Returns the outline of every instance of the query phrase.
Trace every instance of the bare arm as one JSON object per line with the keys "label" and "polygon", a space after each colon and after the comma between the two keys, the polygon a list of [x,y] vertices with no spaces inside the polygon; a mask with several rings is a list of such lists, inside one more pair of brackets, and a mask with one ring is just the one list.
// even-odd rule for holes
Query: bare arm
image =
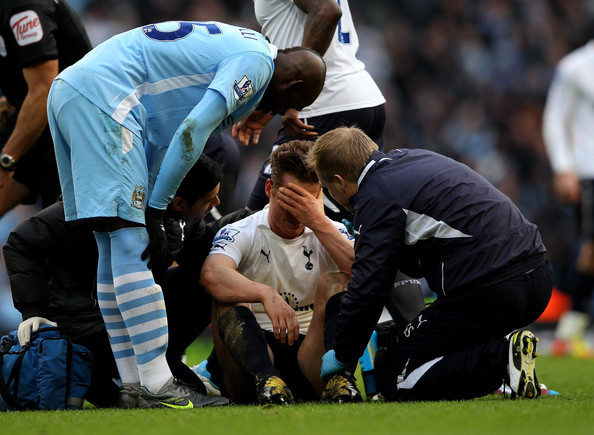
{"label": "bare arm", "polygon": [[[337,25],[342,15],[342,12],[336,0],[295,0],[294,3],[299,9],[307,14],[307,16],[301,45],[315,50],[323,56],[326,52],[334,36]],[[301,139],[312,140],[318,136],[314,126],[308,125],[299,120],[299,112],[294,109],[289,109],[281,119],[285,130],[293,137]]]}
{"label": "bare arm", "polygon": [[569,171],[567,172],[561,172],[554,175],[553,181],[554,191],[560,200],[572,204],[576,204],[580,202],[581,194],[581,188],[579,180],[577,176],[574,172]]}
{"label": "bare arm", "polygon": [[350,276],[352,263],[354,262],[354,248],[353,243],[343,234],[336,227],[325,215],[322,201],[318,198],[316,198],[303,188],[293,183],[289,183],[286,187],[279,188],[279,205],[284,209],[288,211],[303,224],[312,230],[339,268],[340,271]]}
{"label": "bare arm", "polygon": [[295,312],[282,298],[275,289],[267,285],[258,283],[250,280],[239,273],[234,260],[226,255],[222,254],[212,254],[205,260],[201,274],[201,284],[214,299],[221,303],[229,305],[243,303],[261,303],[272,322],[275,337],[283,342],[287,341],[291,345],[299,336],[299,324]]}
{"label": "bare arm", "polygon": [[579,103],[581,93],[576,87],[572,77],[558,71],[549,89],[543,113],[543,136],[544,142],[554,174],[553,184],[555,192],[560,200],[570,203],[579,203],[581,195],[580,185],[575,169],[575,144],[570,133],[570,126],[574,121],[576,108]]}
{"label": "bare arm", "polygon": [[58,60],[51,60],[33,66],[24,68],[23,72],[28,88],[28,92],[24,100],[21,108],[18,114],[15,128],[4,147],[3,152],[12,156],[18,162],[32,147],[41,134],[47,124],[47,99],[49,90],[54,79],[58,73]]}
{"label": "bare arm", "polygon": [[336,0],[295,0],[294,3],[298,8],[307,14],[303,37],[301,45],[315,50],[323,56],[326,52],[334,35],[338,23],[342,15],[340,7]]}

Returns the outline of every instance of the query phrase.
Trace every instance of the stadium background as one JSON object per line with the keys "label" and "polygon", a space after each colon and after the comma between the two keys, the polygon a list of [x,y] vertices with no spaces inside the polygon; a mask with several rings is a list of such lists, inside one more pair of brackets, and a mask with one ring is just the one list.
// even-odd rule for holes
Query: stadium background
{"label": "stadium background", "polygon": [[[510,197],[528,218],[538,225],[554,268],[556,286],[563,290],[576,248],[576,215],[572,207],[558,203],[551,192],[552,176],[541,134],[542,110],[555,65],[561,57],[594,36],[594,0],[351,0],[350,4],[360,41],[359,55],[387,98],[386,148],[427,148],[455,158],[474,168]],[[260,30],[253,13],[253,3],[247,0],[68,0],[81,16],[94,46],[115,34],[143,24],[168,20],[216,20]],[[242,167],[232,206],[243,207],[280,122],[276,120],[266,128],[258,146],[241,147]],[[2,261],[0,273],[0,332],[16,328],[21,319],[12,304],[8,282]],[[0,243],[4,243],[9,232],[18,222],[36,211],[37,206],[22,206],[0,219]]]}

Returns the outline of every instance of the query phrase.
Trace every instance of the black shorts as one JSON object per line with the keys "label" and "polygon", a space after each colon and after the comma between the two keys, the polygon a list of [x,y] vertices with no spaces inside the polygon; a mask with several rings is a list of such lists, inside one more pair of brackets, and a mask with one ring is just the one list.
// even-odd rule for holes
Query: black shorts
{"label": "black shorts", "polygon": [[293,394],[294,398],[301,401],[311,401],[318,400],[319,397],[305,376],[301,371],[298,362],[297,354],[301,344],[306,336],[300,333],[298,340],[291,346],[276,339],[271,331],[263,331],[268,344],[274,356],[274,366],[279,372],[281,377],[285,382]]}
{"label": "black shorts", "polygon": [[[471,386],[466,390],[460,386],[467,373],[480,371],[481,367],[486,370],[483,377],[493,383],[486,390],[495,391],[501,384],[508,356],[508,347],[504,337],[513,331],[531,325],[542,313],[548,304],[553,287],[551,266],[540,255],[534,261],[540,261],[539,265],[532,267],[532,259],[524,264],[530,269],[503,280],[463,289],[438,298],[409,323],[391,350],[387,352],[381,364],[376,360],[375,370],[378,388],[387,400],[418,400],[434,398],[463,398],[478,397],[485,394],[477,385],[477,391]],[[430,371],[423,375],[424,388],[399,391],[398,378],[406,369],[408,373],[426,363],[443,357],[443,363],[450,371],[438,379],[433,379]]]}
{"label": "black shorts", "polygon": [[584,240],[594,240],[594,179],[580,180],[581,193],[580,212],[580,233]]}
{"label": "black shorts", "polygon": [[[307,124],[315,126],[317,132],[321,135],[336,128],[343,126],[356,126],[362,129],[378,146],[381,151],[383,149],[384,141],[384,129],[386,117],[385,108],[385,104],[374,107],[352,110],[328,114],[305,119]],[[247,205],[252,210],[261,210],[268,202],[268,198],[265,193],[265,184],[270,175],[269,157],[261,167],[259,175],[252,192]],[[326,208],[326,213],[331,219],[340,221],[341,218],[348,217],[348,214],[336,203],[332,201],[336,207],[337,211],[331,206]],[[278,132],[276,141],[269,154],[279,145],[294,139],[282,128]],[[327,191],[325,196],[330,198]]]}
{"label": "black shorts", "polygon": [[14,179],[26,185],[32,192],[31,196],[22,202],[26,204],[36,203],[38,196],[41,196],[42,204],[44,208],[56,202],[61,193],[59,178],[52,139],[47,126],[38,140],[32,148],[24,157],[20,159],[16,167],[13,175]]}

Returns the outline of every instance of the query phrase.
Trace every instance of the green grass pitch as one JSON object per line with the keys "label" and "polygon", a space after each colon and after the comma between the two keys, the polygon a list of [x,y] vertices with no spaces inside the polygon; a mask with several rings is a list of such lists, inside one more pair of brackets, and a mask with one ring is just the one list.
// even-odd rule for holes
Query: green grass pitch
{"label": "green grass pitch", "polygon": [[[542,397],[536,400],[509,400],[496,395],[463,402],[393,403],[365,403],[349,405],[301,404],[285,407],[235,406],[224,408],[202,409],[183,411],[168,410],[109,410],[87,409],[80,411],[15,412],[0,413],[0,421],[3,434],[25,435],[76,434],[144,435],[155,434],[202,434],[206,435],[247,434],[297,434],[304,435],[315,434],[334,435],[357,434],[521,434],[594,434],[594,361],[584,361],[568,358],[555,358],[543,356],[537,359],[537,372],[540,380],[550,388],[561,392],[559,396]],[[208,353],[210,343],[200,340],[189,349],[188,360],[189,365],[200,362]]]}

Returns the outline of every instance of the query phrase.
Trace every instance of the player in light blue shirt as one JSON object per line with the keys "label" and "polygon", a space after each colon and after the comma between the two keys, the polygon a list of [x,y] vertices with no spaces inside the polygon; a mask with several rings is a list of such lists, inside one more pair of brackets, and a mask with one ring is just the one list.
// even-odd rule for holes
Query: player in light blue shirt
{"label": "player in light blue shirt", "polygon": [[167,343],[167,323],[161,288],[155,284],[151,270],[158,272],[167,267],[166,239],[162,224],[163,213],[185,175],[199,157],[208,137],[240,121],[259,127],[274,114],[281,114],[290,108],[300,109],[312,103],[321,91],[325,76],[325,65],[318,53],[302,48],[278,50],[257,32],[216,22],[168,22],[143,26],[115,36],[95,48],[76,64],[63,71],[55,80],[48,97],[48,118],[55,146],[67,220],[94,218],[97,222],[95,231],[99,252],[98,277],[98,298],[123,383],[122,402],[124,406],[183,408],[223,404],[224,400],[207,398],[178,383],[173,379],[165,358]]}

